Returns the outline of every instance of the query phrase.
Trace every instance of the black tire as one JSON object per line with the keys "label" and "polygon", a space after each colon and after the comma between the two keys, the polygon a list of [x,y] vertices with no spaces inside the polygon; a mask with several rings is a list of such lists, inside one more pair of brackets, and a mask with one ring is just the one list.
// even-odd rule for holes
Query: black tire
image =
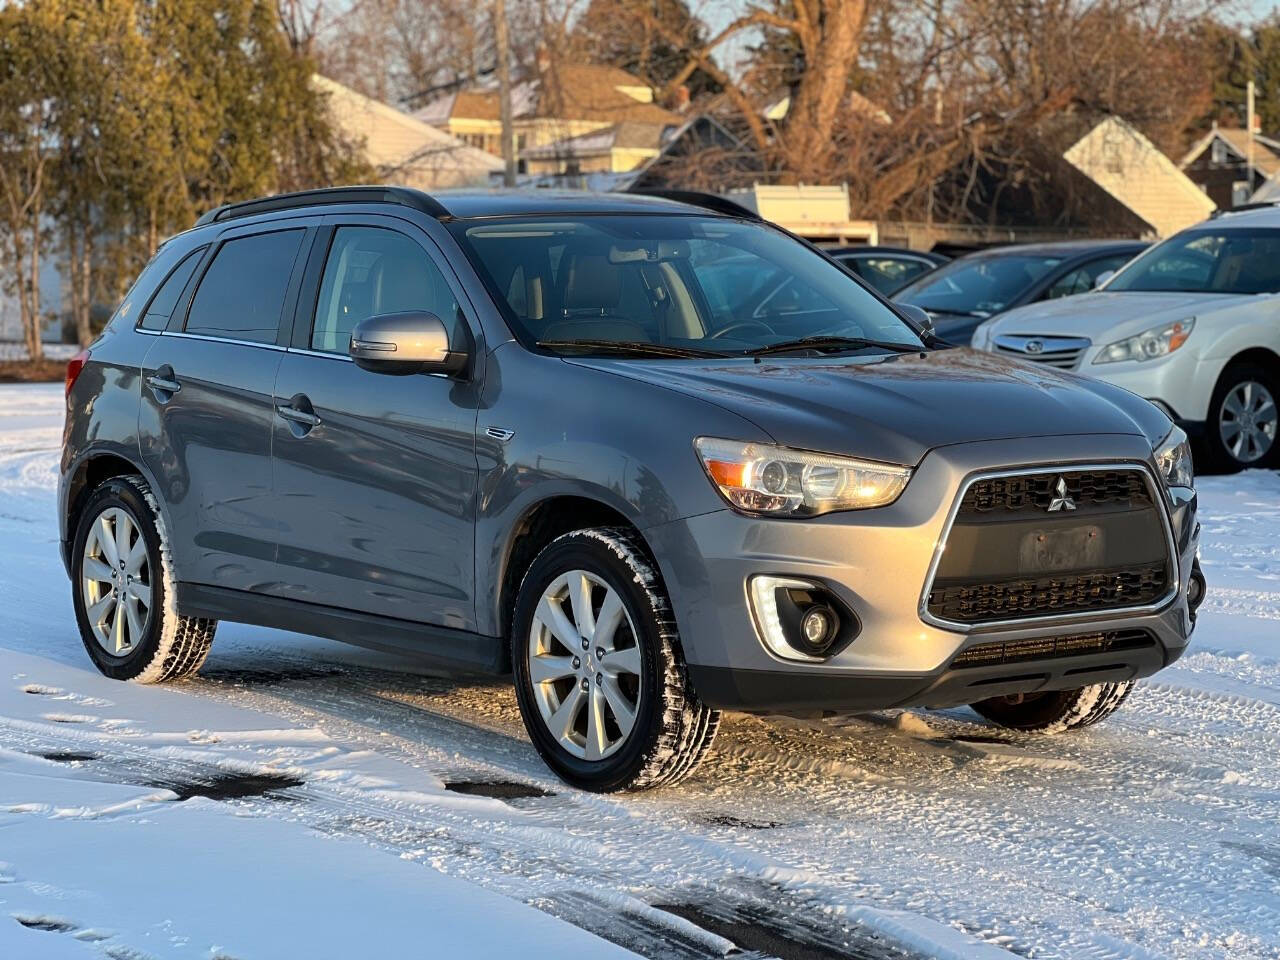
{"label": "black tire", "polygon": [[[594,792],[638,790],[676,783],[691,774],[711,746],[719,724],[719,712],[700,703],[689,681],[670,601],[655,566],[638,536],[627,528],[596,528],[572,532],[556,539],[537,555],[524,577],[517,596],[511,631],[511,648],[517,698],[531,740],[548,766],[567,783]],[[618,594],[633,625],[642,668],[634,724],[616,751],[599,760],[586,760],[567,751],[544,723],[530,679],[529,644],[535,611],[544,593],[557,578],[572,570],[586,570]]]}
{"label": "black tire", "polygon": [[1209,466],[1222,472],[1235,472],[1248,468],[1270,468],[1280,465],[1280,436],[1274,437],[1268,450],[1260,457],[1251,460],[1238,458],[1224,442],[1220,426],[1226,401],[1240,385],[1250,382],[1262,385],[1275,401],[1280,401],[1280,376],[1275,371],[1256,363],[1245,361],[1230,364],[1223,372],[1213,393],[1205,427],[1204,444],[1208,454]]}
{"label": "black tire", "polygon": [[1128,696],[1134,685],[1133,681],[1097,684],[1071,690],[1036,693],[1011,697],[998,697],[971,704],[973,709],[988,720],[1001,726],[1019,731],[1054,734],[1095,724],[1108,717],[1118,709]]}
{"label": "black tire", "polygon": [[[72,548],[72,593],[77,622],[85,648],[100,672],[113,679],[152,683],[183,679],[198,670],[208,655],[217,626],[217,620],[179,616],[174,604],[173,575],[162,515],[146,481],[139,476],[123,476],[107,480],[89,494],[79,515]],[[151,600],[140,640],[121,656],[113,655],[98,642],[91,627],[82,586],[85,546],[94,523],[110,508],[126,512],[145,544]]]}

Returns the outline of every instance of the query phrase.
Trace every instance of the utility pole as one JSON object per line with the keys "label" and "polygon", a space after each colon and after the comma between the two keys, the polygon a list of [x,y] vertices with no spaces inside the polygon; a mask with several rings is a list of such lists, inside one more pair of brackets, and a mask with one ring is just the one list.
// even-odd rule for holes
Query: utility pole
{"label": "utility pole", "polygon": [[493,0],[493,10],[496,62],[499,87],[499,107],[504,168],[504,186],[511,187],[516,186],[516,164],[514,135],[512,117],[510,64],[510,42],[505,0]]}
{"label": "utility pole", "polygon": [[1247,177],[1250,198],[1254,191],[1255,147],[1255,131],[1256,115],[1255,102],[1256,90],[1254,80],[1247,81],[1246,94],[1247,146]]}

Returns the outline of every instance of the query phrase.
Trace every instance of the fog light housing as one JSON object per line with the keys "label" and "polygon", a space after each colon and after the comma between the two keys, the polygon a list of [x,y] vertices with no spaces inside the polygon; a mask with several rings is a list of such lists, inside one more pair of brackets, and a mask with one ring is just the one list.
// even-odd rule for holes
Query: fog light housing
{"label": "fog light housing", "polygon": [[749,590],[753,615],[762,641],[768,650],[779,658],[807,662],[821,662],[836,654],[854,639],[861,627],[855,614],[822,584],[807,580],[759,575],[750,580]]}

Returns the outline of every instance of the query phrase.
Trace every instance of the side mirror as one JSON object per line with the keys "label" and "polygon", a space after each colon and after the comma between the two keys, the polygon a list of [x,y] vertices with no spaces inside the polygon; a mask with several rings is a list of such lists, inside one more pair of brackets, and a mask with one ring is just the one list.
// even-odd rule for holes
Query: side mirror
{"label": "side mirror", "polygon": [[1113,270],[1107,270],[1098,275],[1095,279],[1093,286],[1095,290],[1102,287],[1116,275],[1117,271]]}
{"label": "side mirror", "polygon": [[465,368],[468,358],[466,350],[454,350],[449,341],[449,333],[443,321],[435,315],[424,311],[408,311],[373,316],[359,322],[352,331],[349,354],[358,366],[372,372],[391,374],[435,373],[456,374]]}
{"label": "side mirror", "polygon": [[896,308],[919,330],[926,340],[931,339],[936,336],[933,318],[928,312],[916,305],[901,303],[895,303]]}

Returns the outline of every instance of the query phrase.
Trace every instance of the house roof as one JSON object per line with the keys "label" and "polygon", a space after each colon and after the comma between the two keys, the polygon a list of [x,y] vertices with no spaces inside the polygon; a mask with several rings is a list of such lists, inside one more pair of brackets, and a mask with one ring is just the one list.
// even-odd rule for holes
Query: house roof
{"label": "house roof", "polygon": [[427,189],[442,187],[484,184],[490,172],[502,169],[501,159],[473,147],[394,107],[367,97],[322,75],[316,74],[312,78],[313,85],[327,97],[329,109],[335,122],[346,136],[362,141],[367,161],[376,168],[380,178],[387,182]]}
{"label": "house roof", "polygon": [[[632,123],[659,126],[678,125],[683,118],[643,97],[652,95],[651,87],[642,79],[621,69],[607,65],[562,63],[550,65],[536,77],[516,83],[512,89],[512,112],[515,119],[549,118],[610,123]],[[443,125],[450,120],[470,119],[495,120],[499,118],[498,90],[491,83],[447,94],[425,105],[413,115],[428,124]]]}
{"label": "house roof", "polygon": [[657,152],[662,144],[662,135],[666,127],[650,124],[622,123],[576,136],[563,138],[552,142],[528,148],[521,152],[521,156],[527,159],[582,157],[606,154],[615,149],[649,150]]}
{"label": "house roof", "polygon": [[1117,117],[1109,117],[1096,125],[1064,153],[1064,158],[1074,167],[1149,225],[1157,236],[1167,236],[1208,217],[1216,208],[1216,204],[1167,157],[1134,127]]}
{"label": "house roof", "polygon": [[[1211,145],[1215,140],[1223,142],[1239,161],[1245,161],[1248,155],[1248,132],[1237,128],[1219,128],[1215,127],[1194,144],[1181,161],[1180,166],[1184,170],[1198,159]],[[1253,136],[1254,146],[1254,165],[1265,177],[1271,177],[1280,172],[1280,141],[1257,134]]]}

